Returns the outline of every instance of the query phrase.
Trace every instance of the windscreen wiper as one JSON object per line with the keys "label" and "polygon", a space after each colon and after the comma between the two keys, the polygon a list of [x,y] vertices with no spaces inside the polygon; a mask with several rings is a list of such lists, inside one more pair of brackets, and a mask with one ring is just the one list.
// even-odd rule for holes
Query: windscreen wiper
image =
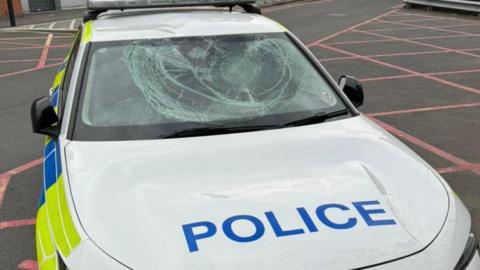
{"label": "windscreen wiper", "polygon": [[186,129],[178,131],[165,135],[160,136],[159,138],[173,138],[188,137],[199,136],[212,135],[227,134],[232,133],[253,131],[269,129],[278,128],[278,125],[266,125],[244,126],[234,127],[222,126],[218,126],[215,125],[211,126],[205,126]]}
{"label": "windscreen wiper", "polygon": [[302,119],[291,121],[281,125],[282,129],[284,127],[288,127],[305,125],[319,123],[326,121],[328,119],[334,118],[339,116],[346,115],[349,113],[349,109],[343,109],[337,111],[326,113],[328,112],[320,112]]}
{"label": "windscreen wiper", "polygon": [[321,112],[308,117],[297,120],[280,125],[264,125],[242,126],[237,126],[231,127],[220,125],[212,125],[190,128],[173,132],[168,134],[159,136],[160,139],[169,138],[191,137],[198,136],[214,135],[245,132],[262,130],[271,129],[276,129],[286,127],[305,125],[309,124],[318,123],[322,122],[329,119],[343,115],[347,115],[350,111],[347,109],[337,111],[328,113],[324,112]]}

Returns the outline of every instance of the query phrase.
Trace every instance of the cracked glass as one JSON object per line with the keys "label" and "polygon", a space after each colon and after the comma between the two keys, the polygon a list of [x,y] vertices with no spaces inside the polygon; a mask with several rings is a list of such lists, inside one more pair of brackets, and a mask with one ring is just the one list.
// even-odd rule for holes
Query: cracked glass
{"label": "cracked glass", "polygon": [[291,119],[287,116],[305,112],[327,111],[345,107],[322,76],[309,60],[284,33],[190,37],[152,40],[119,41],[93,44],[86,71],[79,116],[84,127],[90,128],[121,128],[153,126],[178,130],[182,125],[244,123],[262,119],[270,124],[278,124]]}

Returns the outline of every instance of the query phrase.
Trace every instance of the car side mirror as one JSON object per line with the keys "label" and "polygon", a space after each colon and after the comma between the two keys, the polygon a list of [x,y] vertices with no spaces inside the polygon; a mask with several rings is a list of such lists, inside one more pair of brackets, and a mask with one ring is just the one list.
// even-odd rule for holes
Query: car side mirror
{"label": "car side mirror", "polygon": [[58,124],[59,120],[55,111],[50,101],[50,97],[43,97],[34,101],[31,106],[31,119],[33,131],[35,133],[56,137],[59,133],[59,129]]}
{"label": "car side mirror", "polygon": [[338,79],[338,84],[339,86],[356,108],[362,105],[364,101],[364,93],[363,88],[360,82],[355,78],[350,76],[344,75],[343,75]]}

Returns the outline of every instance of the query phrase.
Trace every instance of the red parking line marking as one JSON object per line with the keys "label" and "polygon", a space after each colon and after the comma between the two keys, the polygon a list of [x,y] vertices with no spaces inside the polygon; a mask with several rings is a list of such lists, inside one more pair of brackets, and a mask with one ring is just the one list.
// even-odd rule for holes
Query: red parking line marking
{"label": "red parking line marking", "polygon": [[413,27],[419,29],[427,29],[445,32],[461,34],[470,35],[472,34],[470,33],[460,31],[444,29],[443,28],[439,28],[428,26],[422,26],[413,24],[397,22],[392,22],[380,20],[378,20],[387,23],[391,23],[391,24],[407,26]]}
{"label": "red parking line marking", "polygon": [[449,167],[434,169],[440,174],[449,173],[463,171],[464,169],[457,166],[455,167]]}
{"label": "red parking line marking", "polygon": [[437,147],[427,143],[419,139],[400,130],[375,118],[372,117],[370,118],[383,128],[393,134],[410,142],[414,144],[451,162],[458,166],[465,167],[469,168],[475,165],[466,161],[447,152]]}
{"label": "red parking line marking", "polygon": [[356,57],[350,56],[346,56],[344,57],[339,57],[323,58],[322,58],[317,59],[321,62],[326,62],[337,61],[346,60],[350,60],[359,59]]}
{"label": "red parking line marking", "polygon": [[349,27],[337,32],[330,35],[317,40],[312,42],[306,46],[312,46],[325,41],[354,29],[371,22],[375,20],[379,19],[392,13],[396,12],[396,10],[392,10],[385,13],[375,17],[359,23],[355,25]]}
{"label": "red parking line marking", "polygon": [[[38,62],[38,59],[17,59],[13,60],[0,60],[0,64],[5,63],[12,63],[29,62]],[[47,60],[54,61],[61,61],[65,59],[61,58],[51,58]]]}
{"label": "red parking line marking", "polygon": [[[380,42],[393,42],[393,40],[387,39],[370,39],[372,40],[350,41],[330,42],[322,43],[324,44],[333,45],[337,45],[354,44],[373,43]],[[311,46],[316,46],[319,44],[315,44]]]}
{"label": "red parking line marking", "polygon": [[[332,42],[327,42],[322,44],[334,45],[351,44],[375,43],[378,42],[393,42],[398,40],[392,39],[395,37],[389,36],[391,38],[387,39],[388,38],[382,39],[376,39],[357,41]],[[446,38],[467,37],[471,37],[476,36],[474,37],[480,36],[480,34],[476,34],[468,35],[462,34],[460,35],[455,35],[433,36],[422,37],[412,38],[404,38],[401,40],[410,41],[421,40],[442,39]],[[371,35],[375,34],[374,32],[370,32],[370,30],[361,30],[353,29],[350,31],[359,32],[367,32],[371,34]]]}
{"label": "red parking line marking", "polygon": [[362,33],[380,37],[389,38],[396,41],[406,42],[409,43],[437,49],[449,52],[471,56],[476,58],[480,58],[480,55],[474,54],[459,50],[431,44],[412,40],[411,39],[407,39],[399,38],[387,35],[376,33],[360,30],[355,30],[356,32],[360,32]]}
{"label": "red parking line marking", "polygon": [[23,172],[27,170],[42,164],[43,160],[43,158],[38,158],[40,159],[33,160],[17,167],[8,171],[4,173],[0,174],[0,179],[18,174]]}
{"label": "red parking line marking", "polygon": [[0,230],[5,229],[21,227],[26,226],[34,225],[36,221],[37,220],[33,218],[34,219],[11,220],[11,221],[0,222]]}
{"label": "red parking line marking", "polygon": [[[414,77],[420,77],[420,75],[417,75],[409,74],[407,75],[386,76],[384,77],[376,77],[360,79],[360,81],[365,82],[372,81],[389,80],[394,79],[398,79]],[[419,74],[435,76],[438,75],[461,74],[470,73],[475,73],[480,72],[480,69],[473,69],[469,70],[465,70],[449,71],[444,72],[424,73],[419,73]]]}
{"label": "red parking line marking", "polygon": [[386,16],[387,18],[394,17],[392,18],[399,17],[404,17],[413,16],[417,16],[417,15],[410,13],[403,13],[402,11],[398,10],[396,10],[398,11],[394,13],[387,16]]}
{"label": "red parking line marking", "polygon": [[36,49],[40,49],[44,47],[40,46],[31,46],[29,47],[22,47],[6,48],[0,48],[0,51],[15,50],[19,50]]}
{"label": "red parking line marking", "polygon": [[[0,51],[19,50],[38,49],[42,49],[45,47],[43,46],[34,46],[30,47],[24,47],[6,48],[0,48]],[[49,48],[68,48],[71,46],[69,45],[50,45]]]}
{"label": "red parking line marking", "polygon": [[398,15],[392,15],[394,16],[398,16],[411,15],[423,17],[432,18],[436,18],[448,20],[459,21],[463,21],[472,22],[473,20],[464,19],[458,18],[454,18],[446,16],[443,17],[439,16],[428,15],[424,14],[414,13],[409,13],[397,12]]}
{"label": "red parking line marking", "polygon": [[366,56],[369,57],[380,57],[399,56],[403,56],[418,55],[429,54],[446,53],[446,51],[438,50],[434,50],[436,51],[428,51],[410,52],[392,53],[386,54],[368,55]]}
{"label": "red parking line marking", "polygon": [[346,55],[355,56],[369,62],[375,63],[379,65],[402,71],[411,75],[414,75],[428,79],[447,85],[466,91],[475,93],[480,95],[480,90],[470,87],[452,82],[426,74],[420,73],[416,71],[406,68],[378,60],[377,59],[364,56],[336,48],[320,43],[315,45],[334,51],[345,54]]}
{"label": "red parking line marking", "polygon": [[3,176],[5,177],[0,177],[0,208],[1,208],[4,198],[5,193],[11,178],[10,176]]}
{"label": "red parking line marking", "polygon": [[401,30],[414,30],[419,28],[413,27],[406,27],[404,28],[387,28],[371,29],[358,29],[361,30],[366,30],[374,32],[390,31]]}
{"label": "red parking line marking", "polygon": [[[38,39],[45,39],[45,36],[37,36],[35,37],[25,37],[7,38],[0,38],[0,41],[4,41],[19,40],[26,40],[33,39],[31,40]],[[55,39],[64,38],[72,38],[72,36],[67,36],[56,34],[55,37]]]}
{"label": "red parking line marking", "polygon": [[477,174],[480,174],[480,163],[476,163],[478,164],[471,164],[459,166],[455,166],[442,168],[438,168],[437,171],[437,172],[442,173],[450,173],[464,171],[468,170],[473,172]]}
{"label": "red parking line marking", "polygon": [[445,25],[435,26],[437,28],[451,28],[465,26],[480,26],[480,23],[476,22],[471,22],[473,23],[465,23],[449,25]]}
{"label": "red parking line marking", "polygon": [[0,177],[0,209],[1,207],[4,199],[5,193],[11,179],[11,176],[13,176],[20,173],[39,165],[43,163],[43,158],[39,158],[39,159],[31,161],[27,163],[13,169],[1,174]]}
{"label": "red parking line marking", "polygon": [[66,59],[63,57],[59,57],[61,58],[57,57],[58,58],[50,58],[46,60],[55,61],[60,61],[62,62]]}
{"label": "red parking line marking", "polygon": [[[394,53],[384,54],[364,55],[367,57],[379,57],[398,56],[417,55],[427,54],[446,53],[448,52],[442,50],[438,50],[437,51],[433,51],[413,52]],[[346,60],[355,59],[359,59],[356,57],[351,56],[347,57],[336,57],[320,59],[318,60],[324,62],[331,61]],[[473,49],[468,49],[471,50]]]}
{"label": "red parking line marking", "polygon": [[0,41],[1,44],[6,44],[17,45],[32,46],[38,46],[38,44],[30,43],[21,42],[5,41]]}
{"label": "red parking line marking", "polygon": [[47,38],[45,42],[45,44],[42,52],[37,65],[37,66],[35,67],[40,68],[44,67],[46,62],[48,53],[51,43],[53,36],[54,35],[50,33]]}
{"label": "red parking line marking", "polygon": [[469,69],[471,70],[466,70],[448,71],[442,72],[426,73],[428,75],[441,75],[456,74],[473,73],[480,72],[480,69]]}
{"label": "red parking line marking", "polygon": [[[400,28],[402,27],[393,28],[389,28],[369,29],[362,29],[360,30],[364,30],[376,32],[388,31],[405,30],[415,30],[419,28],[420,27],[417,26],[413,27],[408,27]],[[451,28],[465,26],[480,26],[480,23],[460,23],[462,24],[444,25],[435,26],[435,28]],[[469,33],[472,34],[474,33]]]}
{"label": "red parking line marking", "polygon": [[32,260],[24,260],[17,266],[17,270],[37,270],[38,268],[38,263],[36,261]]}
{"label": "red parking line marking", "polygon": [[407,75],[397,75],[391,76],[377,77],[358,79],[362,82],[378,81],[387,80],[399,79],[415,77],[419,77],[419,75],[409,74],[405,74]]}
{"label": "red parking line marking", "polygon": [[467,169],[457,166],[453,166],[455,167],[450,167],[440,168],[436,169],[437,172],[441,174],[457,172],[466,170]]}
{"label": "red parking line marking", "polygon": [[26,73],[34,71],[41,69],[46,68],[57,66],[62,64],[62,62],[58,63],[56,63],[45,65],[45,66],[41,68],[36,68],[38,67],[22,70],[10,73],[2,74],[0,74],[0,78],[3,78],[15,75]]}
{"label": "red parking line marking", "polygon": [[[400,23],[407,22],[407,23],[410,22],[429,21],[435,21],[442,20],[442,18],[421,18],[419,19],[412,19],[404,20],[392,21],[395,22],[402,22]],[[389,22],[391,21],[386,20]]]}
{"label": "red parking line marking", "polygon": [[39,60],[37,59],[19,59],[15,60],[2,60],[1,59],[0,64],[3,63],[12,63],[27,62],[35,62]]}
{"label": "red parking line marking", "polygon": [[384,112],[372,113],[366,115],[374,117],[381,116],[394,115],[410,113],[422,112],[433,111],[444,110],[453,109],[464,108],[480,106],[480,102],[476,102],[478,103],[472,103],[458,104],[448,105],[438,106],[428,107],[416,108],[400,110]]}

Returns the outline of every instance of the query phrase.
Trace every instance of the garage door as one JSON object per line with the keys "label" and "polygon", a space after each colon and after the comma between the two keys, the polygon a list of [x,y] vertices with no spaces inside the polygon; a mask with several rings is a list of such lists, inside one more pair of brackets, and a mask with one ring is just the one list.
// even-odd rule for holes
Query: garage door
{"label": "garage door", "polygon": [[32,12],[40,11],[53,10],[55,9],[55,0],[29,0],[29,5],[31,13]]}

